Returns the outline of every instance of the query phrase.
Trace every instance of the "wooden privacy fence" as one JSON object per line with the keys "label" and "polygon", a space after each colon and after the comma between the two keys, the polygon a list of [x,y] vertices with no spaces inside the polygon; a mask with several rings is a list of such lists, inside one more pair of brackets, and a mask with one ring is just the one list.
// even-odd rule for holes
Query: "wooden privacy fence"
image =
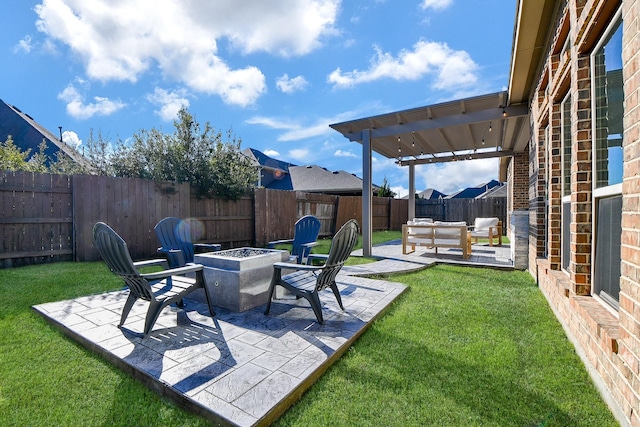
{"label": "wooden privacy fence", "polygon": [[[362,197],[340,196],[276,190],[257,189],[249,196],[233,201],[214,198],[198,198],[187,183],[160,182],[131,178],[118,178],[88,175],[57,175],[22,172],[0,171],[0,268],[55,261],[90,261],[100,259],[92,241],[92,226],[99,221],[106,222],[124,238],[134,259],[150,258],[157,255],[158,242],[153,228],[163,217],[172,216],[186,219],[191,223],[193,242],[221,243],[224,249],[245,246],[265,246],[269,241],[293,237],[293,225],[301,216],[312,214],[321,220],[321,236],[330,236],[349,219],[354,218],[362,225]],[[465,221],[471,225],[476,217],[499,217],[506,225],[506,198],[478,199],[416,200],[416,216],[451,221]],[[408,200],[372,197],[372,230],[400,230],[408,215]]]}
{"label": "wooden privacy fence", "polygon": [[38,174],[19,172],[5,172],[0,175],[0,265],[12,265],[13,259],[54,258],[60,260],[72,260],[74,243],[73,234],[73,201],[72,180],[70,176],[61,175]]}
{"label": "wooden privacy fence", "polygon": [[503,222],[503,233],[507,228],[507,197],[490,197],[482,199],[470,199],[466,198],[456,199],[416,199],[416,203],[415,207],[416,217],[423,218],[431,218],[437,221],[464,221],[469,225],[473,225],[475,218],[480,217],[497,217]]}
{"label": "wooden privacy fence", "polygon": [[[301,217],[305,215],[315,215],[321,222],[320,236],[332,236],[340,226],[350,219],[356,219],[362,227],[362,198],[358,196],[340,196],[299,192],[257,189],[254,191],[255,203],[255,241],[257,246],[263,246],[272,240],[293,237],[294,223]],[[406,222],[408,210],[408,204],[407,200],[373,197],[372,204],[373,230],[400,230],[402,225]]]}
{"label": "wooden privacy fence", "polygon": [[[322,220],[321,236],[330,236],[347,220],[354,218],[362,225],[362,197],[325,195],[298,192],[256,189],[252,195],[235,201],[214,198],[204,199],[196,197],[189,185],[172,182],[156,182],[148,180],[87,175],[57,175],[22,172],[0,171],[0,199],[2,203],[0,214],[0,268],[56,261],[90,261],[99,259],[99,255],[92,242],[92,228],[96,221],[106,222],[124,238],[134,259],[155,257],[158,244],[153,227],[163,217],[172,216],[190,220],[193,242],[221,243],[224,248],[247,246],[264,246],[268,241],[293,237],[293,223],[303,215],[312,214]],[[407,200],[373,197],[373,230],[400,229],[407,217]]]}

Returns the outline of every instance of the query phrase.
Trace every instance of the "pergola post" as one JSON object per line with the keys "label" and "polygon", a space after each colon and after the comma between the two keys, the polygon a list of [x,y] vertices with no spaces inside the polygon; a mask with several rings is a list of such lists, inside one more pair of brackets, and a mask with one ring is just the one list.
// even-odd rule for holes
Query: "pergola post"
{"label": "pergola post", "polygon": [[362,132],[362,139],[363,151],[362,155],[363,169],[362,214],[362,235],[363,239],[362,243],[363,257],[370,257],[372,253],[372,166],[372,154],[370,130],[365,128]]}
{"label": "pergola post", "polygon": [[409,183],[408,206],[408,216],[407,220],[413,220],[415,217],[415,165],[410,163],[409,168]]}

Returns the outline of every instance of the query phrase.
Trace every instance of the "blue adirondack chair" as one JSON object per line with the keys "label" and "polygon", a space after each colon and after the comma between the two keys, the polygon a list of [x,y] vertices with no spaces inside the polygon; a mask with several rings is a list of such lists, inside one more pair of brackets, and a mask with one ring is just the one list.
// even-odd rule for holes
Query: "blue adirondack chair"
{"label": "blue adirondack chair", "polygon": [[[357,221],[353,219],[346,222],[333,237],[329,253],[324,264],[320,266],[295,264],[283,262],[274,263],[274,271],[269,291],[269,299],[266,307],[265,314],[269,313],[276,286],[282,286],[297,297],[303,297],[309,301],[319,323],[323,324],[322,309],[318,293],[328,287],[332,290],[341,309],[344,309],[339,291],[336,284],[336,276],[353,250],[358,240],[359,228]],[[295,271],[286,275],[282,275],[282,269]]]}
{"label": "blue adirondack chair", "polygon": [[317,240],[321,226],[320,222],[314,215],[307,215],[302,217],[295,223],[294,230],[294,238],[281,240],[272,241],[268,243],[268,248],[274,249],[277,244],[292,244],[291,255],[292,261],[294,257],[297,264],[305,264],[313,246],[317,245]]}
{"label": "blue adirondack chair", "polygon": [[175,217],[168,217],[161,220],[154,228],[161,246],[158,250],[158,252],[165,255],[170,268],[174,268],[181,267],[193,262],[196,249],[200,252],[208,252],[219,251],[222,245],[216,244],[192,243],[190,227],[187,222]]}
{"label": "blue adirondack chair", "polygon": [[[198,264],[151,273],[140,273],[137,267],[152,265],[151,261],[133,262],[129,253],[126,242],[111,228],[103,222],[97,222],[93,228],[93,240],[103,259],[112,272],[122,278],[129,289],[129,294],[123,309],[118,327],[123,325],[136,300],[141,299],[149,302],[143,332],[144,338],[148,335],[163,308],[170,304],[175,303],[182,307],[182,298],[203,287],[211,316],[216,316],[213,307],[205,282],[202,265]],[[195,273],[195,277],[186,277],[190,273]],[[164,262],[166,260],[150,260]]]}

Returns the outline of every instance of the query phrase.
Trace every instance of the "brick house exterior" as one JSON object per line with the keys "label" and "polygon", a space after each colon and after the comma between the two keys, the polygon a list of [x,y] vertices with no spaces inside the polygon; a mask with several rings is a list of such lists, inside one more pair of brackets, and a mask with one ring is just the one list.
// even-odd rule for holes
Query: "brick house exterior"
{"label": "brick house exterior", "polygon": [[513,105],[525,103],[529,106],[530,135],[528,151],[501,162],[501,174],[507,178],[511,203],[508,212],[528,215],[528,270],[536,280],[554,312],[563,325],[616,416],[623,425],[640,426],[640,53],[640,0],[518,0],[508,101]]}

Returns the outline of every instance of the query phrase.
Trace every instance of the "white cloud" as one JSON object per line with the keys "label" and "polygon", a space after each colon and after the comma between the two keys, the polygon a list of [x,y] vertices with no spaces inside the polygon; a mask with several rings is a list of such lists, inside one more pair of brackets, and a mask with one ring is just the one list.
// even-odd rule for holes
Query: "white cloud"
{"label": "white cloud", "polygon": [[390,189],[397,195],[394,197],[398,198],[401,198],[408,195],[408,189],[402,186],[391,186]]}
{"label": "white cloud", "polygon": [[315,119],[315,123],[306,124],[301,123],[301,120],[293,118],[278,118],[259,116],[252,117],[244,122],[255,125],[260,125],[271,129],[285,131],[277,137],[277,141],[295,141],[325,135],[339,135],[329,125],[335,123],[339,123],[359,116],[363,112],[355,111],[348,111],[329,118],[322,117]]}
{"label": "white cloud", "polygon": [[323,118],[318,119],[315,124],[307,125],[303,125],[291,120],[282,120],[265,117],[253,117],[246,121],[248,124],[261,125],[271,129],[285,131],[277,137],[277,141],[294,141],[329,134],[335,131],[328,126],[335,121],[329,119]]}
{"label": "white cloud", "polygon": [[155,88],[153,94],[148,94],[147,99],[154,104],[160,106],[160,109],[155,111],[164,121],[171,121],[175,119],[179,110],[183,107],[188,108],[190,104],[189,100],[186,98],[187,94],[186,90],[182,89],[170,92],[160,88]]}
{"label": "white cloud", "polygon": [[273,158],[280,156],[280,153],[277,151],[272,149],[268,149],[264,151],[264,154],[270,157],[275,157]]}
{"label": "white cloud", "polygon": [[431,8],[435,10],[441,10],[446,8],[450,6],[453,2],[453,0],[423,0],[421,4],[421,9],[426,9]]}
{"label": "white cloud", "polygon": [[31,36],[27,35],[22,39],[20,40],[14,48],[14,52],[25,51],[23,52],[29,53],[32,49],[32,40]]}
{"label": "white cloud", "polygon": [[451,194],[468,187],[480,185],[493,179],[497,179],[499,163],[497,159],[477,159],[479,160],[464,161],[427,165],[416,167],[416,188],[421,178],[424,189],[433,188],[446,194]]}
{"label": "white cloud", "polygon": [[82,143],[82,141],[78,136],[76,132],[72,131],[65,131],[63,132],[62,133],[62,141],[68,145],[73,147],[77,149]]}
{"label": "white cloud", "polygon": [[307,162],[308,164],[310,157],[310,151],[307,149],[294,149],[289,151],[289,157],[290,157],[300,162]]}
{"label": "white cloud", "polygon": [[344,157],[359,158],[359,156],[354,153],[350,150],[345,150],[347,151],[341,150],[337,150],[334,152],[334,156],[339,157]]}
{"label": "white cloud", "polygon": [[376,55],[372,60],[368,70],[355,70],[343,73],[339,67],[328,76],[328,81],[338,88],[345,88],[386,78],[400,81],[405,80],[417,80],[428,74],[435,74],[434,88],[452,90],[458,90],[462,86],[471,86],[477,81],[478,77],[476,73],[478,67],[466,51],[452,49],[445,43],[429,42],[421,39],[413,46],[413,50],[403,50],[398,54],[397,58],[388,53],[383,52],[379,47],[375,46]]}
{"label": "white cloud", "polygon": [[126,104],[119,101],[113,101],[107,98],[95,96],[93,103],[85,104],[83,95],[70,83],[62,92],[58,94],[58,98],[67,103],[66,110],[69,115],[77,119],[88,119],[94,116],[107,116],[125,107]]}
{"label": "white cloud", "polygon": [[304,55],[320,47],[323,38],[337,34],[334,26],[341,0],[282,0],[266,2],[262,0],[245,0],[241,7],[231,0],[218,1],[198,0],[179,2],[168,0],[136,0],[121,2],[106,0],[83,1],[77,0],[47,0],[34,7],[39,19],[36,24],[39,31],[72,50],[75,57],[80,57],[90,78],[105,81],[136,81],[156,65],[167,78],[183,83],[193,90],[219,96],[228,104],[247,106],[253,104],[266,90],[265,76],[257,67],[251,65],[232,67],[218,50],[218,40],[230,41],[231,49],[243,53],[264,52],[284,56]]}
{"label": "white cloud", "polygon": [[303,90],[308,86],[308,82],[303,76],[299,76],[292,78],[289,77],[288,74],[285,74],[276,80],[276,85],[279,90],[285,93],[291,93]]}
{"label": "white cloud", "polygon": [[408,170],[408,168],[404,168],[400,166],[396,163],[398,159],[392,159],[381,156],[382,157],[372,157],[372,169],[374,172],[381,173],[388,170],[396,172],[399,170]]}

